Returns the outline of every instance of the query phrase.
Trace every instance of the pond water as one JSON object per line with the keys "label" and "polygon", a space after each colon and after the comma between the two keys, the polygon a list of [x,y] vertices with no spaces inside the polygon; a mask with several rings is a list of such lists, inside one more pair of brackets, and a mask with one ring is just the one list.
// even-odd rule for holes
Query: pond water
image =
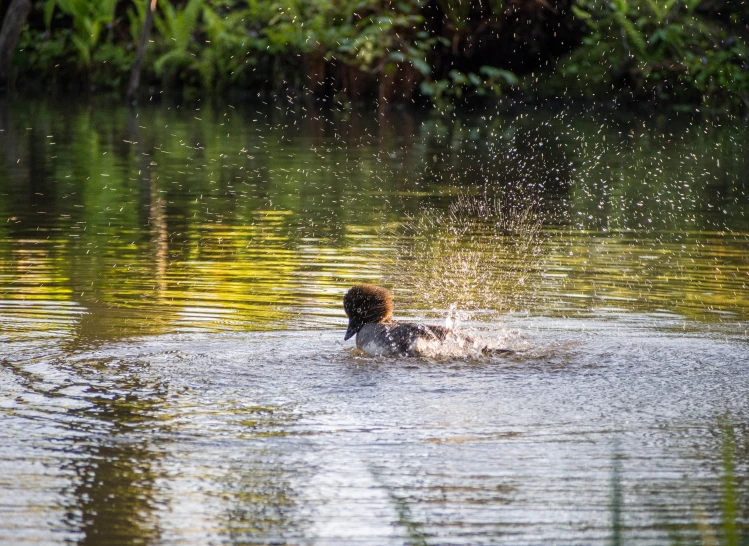
{"label": "pond water", "polygon": [[[749,133],[743,121],[560,108],[440,114],[325,110],[286,104],[125,107],[24,101],[0,104],[0,543],[160,544],[229,543],[316,544],[745,543],[749,534]],[[455,324],[493,343],[519,350],[513,357],[367,358],[344,341],[343,293],[357,282],[376,282],[393,289],[397,318]]]}

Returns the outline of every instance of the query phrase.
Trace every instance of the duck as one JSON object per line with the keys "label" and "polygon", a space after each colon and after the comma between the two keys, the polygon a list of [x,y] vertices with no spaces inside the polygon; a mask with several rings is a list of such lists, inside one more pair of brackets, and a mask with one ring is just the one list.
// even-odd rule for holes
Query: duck
{"label": "duck", "polygon": [[370,356],[428,356],[441,353],[440,348],[461,349],[464,353],[469,350],[483,354],[513,354],[513,350],[490,348],[471,337],[461,334],[448,327],[393,321],[393,299],[387,289],[372,284],[362,284],[351,287],[343,298],[344,310],[349,319],[348,327],[344,337],[345,341],[356,335],[356,347]]}

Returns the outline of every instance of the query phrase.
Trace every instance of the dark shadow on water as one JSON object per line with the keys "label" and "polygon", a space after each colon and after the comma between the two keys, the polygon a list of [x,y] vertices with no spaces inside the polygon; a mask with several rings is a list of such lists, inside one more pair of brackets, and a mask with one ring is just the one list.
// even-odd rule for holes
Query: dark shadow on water
{"label": "dark shadow on water", "polygon": [[621,462],[622,455],[620,452],[618,442],[614,444],[614,451],[612,457],[611,484],[611,497],[610,501],[611,511],[611,526],[612,530],[611,543],[612,546],[621,546],[625,544],[624,537],[622,517],[622,513],[624,509],[624,504],[622,491]]}
{"label": "dark shadow on water", "polygon": [[[145,380],[143,368],[133,363],[128,364],[109,360],[88,360],[71,365],[66,359],[41,359],[28,362],[0,361],[5,371],[10,372],[25,388],[25,392],[35,394],[34,403],[29,405],[32,430],[43,422],[48,431],[59,430],[59,437],[48,439],[50,454],[48,463],[59,467],[51,470],[65,477],[66,485],[59,491],[60,505],[64,515],[60,524],[77,543],[86,545],[141,544],[159,542],[161,530],[155,512],[160,509],[157,480],[163,477],[159,464],[167,449],[165,438],[169,428],[158,416],[168,397],[166,386],[162,382]],[[68,403],[84,408],[58,411]],[[59,375],[66,378],[59,384],[52,383],[52,377]],[[28,368],[43,369],[45,376]]]}
{"label": "dark shadow on water", "polygon": [[[167,393],[163,385],[149,383],[138,377],[138,370],[119,369],[117,386],[112,389],[92,385],[88,391],[98,392],[91,399],[94,407],[80,412],[71,420],[71,429],[80,433],[80,440],[72,444],[69,449],[71,458],[65,470],[72,473],[72,484],[62,492],[67,501],[65,505],[67,526],[82,536],[78,543],[84,545],[127,544],[143,544],[159,542],[161,533],[156,512],[159,507],[157,480],[163,476],[159,467],[159,461],[168,449],[162,439],[168,429],[156,417],[166,400]],[[98,371],[106,373],[112,364],[104,361]],[[96,369],[96,363],[86,363]]]}

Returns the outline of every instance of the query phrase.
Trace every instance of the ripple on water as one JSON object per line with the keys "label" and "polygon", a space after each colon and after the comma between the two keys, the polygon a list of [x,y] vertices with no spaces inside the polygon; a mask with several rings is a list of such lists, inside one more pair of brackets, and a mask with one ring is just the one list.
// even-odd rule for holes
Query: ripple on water
{"label": "ripple on water", "polygon": [[[109,538],[167,536],[178,543],[227,536],[264,541],[354,541],[363,537],[383,543],[423,540],[436,543],[518,542],[560,540],[609,543],[615,509],[630,539],[657,542],[665,538],[667,525],[677,525],[685,536],[699,536],[695,509],[718,529],[727,432],[741,442],[749,384],[741,369],[749,352],[744,340],[712,340],[709,353],[700,334],[658,333],[625,323],[547,319],[516,319],[533,351],[507,360],[436,362],[420,359],[386,360],[355,356],[340,340],[340,331],[165,335],[77,350],[64,357],[6,360],[2,372],[4,431],[5,491],[15,491],[12,505],[5,504],[0,536],[14,536],[22,518],[45,538],[44,530],[69,536],[107,524],[113,516],[138,509],[135,528],[112,527]],[[125,498],[122,504],[106,505],[109,493]]]}

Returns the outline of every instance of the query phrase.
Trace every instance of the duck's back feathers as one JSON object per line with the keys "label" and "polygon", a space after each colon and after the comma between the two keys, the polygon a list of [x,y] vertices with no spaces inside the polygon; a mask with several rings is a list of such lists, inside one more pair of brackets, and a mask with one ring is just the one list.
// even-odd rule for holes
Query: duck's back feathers
{"label": "duck's back feathers", "polygon": [[[481,353],[487,352],[486,347],[479,345],[472,337],[463,335],[445,327],[409,323],[391,322],[376,324],[365,324],[359,331],[356,338],[356,343],[358,348],[371,356],[445,356],[458,354]],[[506,349],[498,352],[512,352]]]}

